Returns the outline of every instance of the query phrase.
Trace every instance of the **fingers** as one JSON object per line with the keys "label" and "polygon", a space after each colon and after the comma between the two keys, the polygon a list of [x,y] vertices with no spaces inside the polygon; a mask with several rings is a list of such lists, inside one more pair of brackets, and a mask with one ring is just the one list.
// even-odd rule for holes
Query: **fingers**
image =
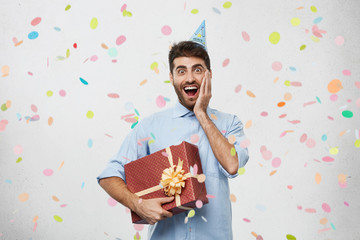
{"label": "fingers", "polygon": [[161,205],[162,204],[163,204],[171,202],[175,199],[174,198],[173,196],[171,197],[158,198],[158,199]]}

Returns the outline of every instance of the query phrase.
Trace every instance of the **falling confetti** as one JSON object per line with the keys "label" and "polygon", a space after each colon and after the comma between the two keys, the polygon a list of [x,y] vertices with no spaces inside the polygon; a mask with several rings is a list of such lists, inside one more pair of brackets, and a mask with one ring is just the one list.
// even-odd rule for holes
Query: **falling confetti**
{"label": "falling confetti", "polygon": [[280,40],[280,34],[277,32],[273,32],[269,35],[269,39],[270,43],[274,44],[274,45],[278,44],[278,43]]}
{"label": "falling confetti", "polygon": [[60,222],[64,221],[63,220],[60,216],[55,215],[54,217],[55,221]]}
{"label": "falling confetti", "polygon": [[172,30],[170,26],[166,25],[164,25],[161,30],[162,33],[166,36],[170,35],[172,32]]}
{"label": "falling confetti", "polygon": [[98,19],[95,17],[93,17],[90,22],[90,28],[94,30],[97,28],[98,24]]}
{"label": "falling confetti", "polygon": [[29,198],[29,194],[27,193],[23,193],[19,195],[18,198],[20,202],[26,202]]}

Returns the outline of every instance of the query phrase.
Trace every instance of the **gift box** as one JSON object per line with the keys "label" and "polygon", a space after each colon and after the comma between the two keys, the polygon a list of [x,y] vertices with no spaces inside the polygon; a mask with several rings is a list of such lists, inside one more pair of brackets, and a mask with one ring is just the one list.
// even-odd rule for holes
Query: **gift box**
{"label": "gift box", "polygon": [[[126,182],[129,190],[143,199],[160,198],[174,195],[175,200],[162,206],[165,210],[170,211],[174,215],[178,214],[196,207],[196,201],[199,200],[204,204],[208,203],[207,194],[205,184],[205,176],[203,173],[197,146],[184,141],[180,144],[171,146],[129,163],[124,166]],[[146,221],[140,218],[133,210],[131,213],[133,223],[140,224],[146,224]]]}

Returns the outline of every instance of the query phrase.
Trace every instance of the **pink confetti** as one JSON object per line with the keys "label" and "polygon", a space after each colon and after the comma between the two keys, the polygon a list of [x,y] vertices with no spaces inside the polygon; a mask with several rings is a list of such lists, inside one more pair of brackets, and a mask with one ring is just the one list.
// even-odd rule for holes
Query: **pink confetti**
{"label": "pink confetti", "polygon": [[342,73],[346,76],[351,76],[351,71],[349,70],[343,70],[343,72]]}
{"label": "pink confetti", "polygon": [[264,159],[265,160],[270,160],[272,157],[272,152],[267,150],[263,152],[262,151],[262,156]]}
{"label": "pink confetti", "polygon": [[197,175],[198,171],[198,165],[196,164],[194,164],[193,170],[193,174],[196,175]]}
{"label": "pink confetti", "polygon": [[200,200],[197,200],[196,203],[196,207],[198,208],[202,208],[203,204],[204,203]]}
{"label": "pink confetti", "polygon": [[117,59],[112,59],[112,63],[116,63],[117,61]]}
{"label": "pink confetti", "polygon": [[62,97],[65,97],[66,93],[66,91],[62,89],[62,90],[59,91],[59,95]]}
{"label": "pink confetti", "polygon": [[328,116],[328,119],[333,120],[334,120],[334,118],[330,116]]}
{"label": "pink confetti", "polygon": [[239,84],[239,86],[238,84],[235,88],[235,93],[241,92],[240,91],[242,87],[243,86]]}
{"label": "pink confetti", "polygon": [[298,211],[299,210],[302,210],[302,206],[297,206]]}
{"label": "pink confetti", "polygon": [[108,204],[112,207],[116,206],[117,205],[117,201],[110,197],[107,202],[108,202]]}
{"label": "pink confetti", "polygon": [[248,139],[243,140],[240,144],[241,149],[242,148],[246,148],[250,146],[250,140]]}
{"label": "pink confetti", "polygon": [[31,117],[31,121],[36,121],[40,119],[40,116],[39,115],[35,115]]}
{"label": "pink confetti", "polygon": [[281,163],[281,159],[277,157],[278,158],[274,158],[272,161],[272,166],[276,168],[280,167]]}
{"label": "pink confetti", "polygon": [[345,201],[344,200],[344,204],[348,207],[349,207],[349,203]]}
{"label": "pink confetti", "polygon": [[165,107],[166,103],[166,101],[165,101],[163,96],[158,96],[156,99],[156,103],[159,108],[161,108]]}
{"label": "pink confetti", "polygon": [[209,198],[213,198],[211,199],[215,198],[215,196],[210,194],[207,194],[206,197]]}
{"label": "pink confetti", "polygon": [[278,117],[280,118],[284,118],[288,115],[287,114],[283,114]]}
{"label": "pink confetti", "polygon": [[35,232],[37,227],[37,222],[35,222],[34,225],[33,232]]}
{"label": "pink confetti", "polygon": [[172,32],[172,30],[170,26],[166,25],[162,27],[161,32],[165,35],[167,36],[171,34]]}
{"label": "pink confetti", "polygon": [[288,185],[287,187],[290,191],[291,189],[292,191],[293,187],[292,185]]}
{"label": "pink confetti", "polygon": [[123,4],[121,8],[121,12],[124,12],[122,11],[126,10],[127,6],[126,4]]}
{"label": "pink confetti", "polygon": [[35,106],[37,105],[32,104],[31,106],[31,110],[36,113],[38,110],[39,109]]}
{"label": "pink confetti", "polygon": [[305,103],[304,102],[303,107],[305,107],[309,105],[315,104],[316,102],[317,101],[312,101],[310,102]]}
{"label": "pink confetti", "polygon": [[316,141],[314,139],[310,138],[308,140],[307,138],[306,145],[308,148],[312,148],[315,147],[316,143]]}
{"label": "pink confetti", "polygon": [[132,114],[124,115],[120,118],[122,119],[131,117],[135,115],[134,113]]}
{"label": "pink confetti", "polygon": [[123,35],[119,36],[116,40],[116,45],[120,45],[124,43],[126,41],[126,37]]}
{"label": "pink confetti", "polygon": [[28,72],[28,75],[33,76],[33,73],[32,72]]}
{"label": "pink confetti", "polygon": [[119,94],[115,93],[109,93],[107,96],[111,98],[119,98]]}
{"label": "pink confetti", "polygon": [[285,136],[287,133],[287,131],[285,131],[280,134],[280,138]]}
{"label": "pink confetti", "polygon": [[248,222],[250,222],[250,220],[246,218],[243,218],[243,221]]}
{"label": "pink confetti", "polygon": [[264,117],[268,116],[268,114],[265,110],[263,113],[262,111],[260,115]]}
{"label": "pink confetti", "polygon": [[227,58],[227,59],[224,60],[222,64],[223,67],[229,66],[228,65],[230,61],[231,60]]}
{"label": "pink confetti", "polygon": [[322,232],[331,230],[331,228],[326,228],[322,229],[319,229],[318,232]]}
{"label": "pink confetti", "polygon": [[331,102],[332,101],[336,101],[338,98],[339,97],[335,94],[332,94],[330,97]]}
{"label": "pink confetti", "polygon": [[360,82],[358,81],[356,81],[355,84],[356,87],[360,89]]}
{"label": "pink confetti", "polygon": [[6,126],[8,123],[8,121],[6,120],[1,120],[0,123],[0,132],[1,132],[5,131],[6,127]]}
{"label": "pink confetti", "polygon": [[39,17],[34,18],[31,22],[31,25],[34,26],[38,25],[41,21],[41,18]]}
{"label": "pink confetti", "polygon": [[322,206],[322,208],[325,212],[330,213],[331,212],[331,208],[330,207],[327,203],[323,203]]}
{"label": "pink confetti", "polygon": [[305,212],[310,213],[316,213],[316,209],[311,208],[307,208],[306,210],[305,208]]}
{"label": "pink confetti", "polygon": [[51,176],[53,174],[53,170],[51,169],[45,169],[43,172],[44,175],[47,176]]}
{"label": "pink confetti", "polygon": [[129,123],[134,123],[138,121],[137,119],[133,118],[126,118],[125,121]]}
{"label": "pink confetti", "polygon": [[321,159],[325,162],[333,162],[334,160],[335,159],[329,156],[326,156]]}
{"label": "pink confetti", "polygon": [[190,138],[190,142],[194,144],[196,144],[199,140],[199,135],[197,134],[193,134]]}
{"label": "pink confetti", "polygon": [[143,230],[144,228],[144,224],[133,224],[135,230],[139,232]]}
{"label": "pink confetti", "polygon": [[162,155],[166,157],[168,157],[168,154],[165,152],[161,152]]}
{"label": "pink confetti", "polygon": [[[360,109],[360,99],[359,97],[356,101],[357,108],[358,106]],[[1,124],[0,123],[0,125],[1,125]],[[0,128],[1,129],[1,126]],[[2,130],[0,130],[0,131],[1,131]]]}
{"label": "pink confetti", "polygon": [[300,82],[291,82],[290,84],[291,86],[300,87],[302,86],[302,83]]}
{"label": "pink confetti", "polygon": [[63,204],[59,206],[62,207],[62,208],[67,206],[67,204]]}
{"label": "pink confetti", "polygon": [[98,60],[98,57],[95,55],[94,55],[90,57],[90,61],[93,61],[94,62]]}
{"label": "pink confetti", "polygon": [[244,41],[249,42],[250,41],[250,37],[248,33],[244,31],[242,33],[242,39],[243,37]]}
{"label": "pink confetti", "polygon": [[295,125],[296,124],[300,123],[300,120],[293,120],[291,121],[289,120],[287,121]]}
{"label": "pink confetti", "polygon": [[282,68],[282,63],[277,61],[276,61],[272,63],[272,69],[275,71],[280,71]]}
{"label": "pink confetti", "polygon": [[16,145],[13,150],[15,151],[13,152],[17,155],[19,155],[23,153],[23,147],[20,145]]}
{"label": "pink confetti", "polygon": [[335,39],[335,41],[336,45],[341,46],[344,44],[344,40],[345,41],[343,36],[337,36]]}

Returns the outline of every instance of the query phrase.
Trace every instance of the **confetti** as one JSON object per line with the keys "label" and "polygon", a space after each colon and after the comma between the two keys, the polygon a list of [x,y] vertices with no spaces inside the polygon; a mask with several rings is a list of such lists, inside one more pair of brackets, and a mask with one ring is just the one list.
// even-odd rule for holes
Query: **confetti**
{"label": "confetti", "polygon": [[236,86],[235,89],[235,93],[241,92],[240,91],[242,87],[240,84]]}
{"label": "confetti", "polygon": [[286,103],[284,102],[280,102],[276,105],[279,107],[281,107],[285,106]]}
{"label": "confetti", "polygon": [[19,157],[16,162],[16,163],[20,163],[23,159],[20,157]]}
{"label": "confetti", "polygon": [[231,149],[231,153],[230,151],[231,155],[231,156],[235,156],[236,155],[236,151],[234,147],[232,148]]}
{"label": "confetti", "polygon": [[217,120],[217,116],[216,115],[212,113],[213,114],[210,114],[211,119],[216,120]]}
{"label": "confetti", "polygon": [[252,120],[248,120],[245,124],[245,128],[247,129],[251,127],[252,125]]}
{"label": "confetti", "polygon": [[248,139],[244,139],[244,140],[240,142],[240,147],[243,148],[248,148],[250,145],[250,140]]}
{"label": "confetti", "polygon": [[[85,85],[88,85],[88,82],[84,79],[80,77],[80,81]],[[51,93],[51,95],[52,95],[52,94]]]}
{"label": "confetti", "polygon": [[348,110],[346,110],[342,112],[343,117],[348,118],[352,118],[353,116],[353,112]]}
{"label": "confetti", "polygon": [[272,161],[272,166],[276,168],[280,167],[281,163],[281,159],[277,157],[278,158],[274,158]]}
{"label": "confetti", "polygon": [[118,52],[116,48],[112,48],[108,49],[108,55],[112,58],[116,57],[118,54]]}
{"label": "confetti", "polygon": [[296,237],[290,234],[287,234],[286,236],[287,240],[296,240]]}
{"label": "confetti", "polygon": [[331,81],[328,85],[328,90],[329,92],[334,94],[335,93],[339,92],[342,88],[343,90],[343,87],[341,81],[339,79],[335,79]]}
{"label": "confetti", "polygon": [[172,30],[170,26],[166,25],[164,25],[161,30],[162,33],[166,36],[170,35],[172,32]]}
{"label": "confetti", "polygon": [[19,155],[23,153],[23,147],[20,145],[16,145],[13,150],[15,151],[13,152],[17,155]]}
{"label": "confetti", "polygon": [[29,39],[32,40],[36,39],[39,35],[39,33],[35,31],[33,31],[29,33],[28,36]]}
{"label": "confetti", "polygon": [[98,19],[95,17],[93,17],[90,22],[90,28],[94,30],[97,28],[98,24]]}
{"label": "confetti", "polygon": [[248,33],[244,31],[242,33],[242,37],[244,41],[249,42],[250,41],[250,37]]}
{"label": "confetti", "polygon": [[230,194],[230,198],[231,202],[235,203],[237,199],[235,195],[234,194]]}
{"label": "confetti", "polygon": [[322,178],[320,174],[318,173],[316,173],[315,176],[315,182],[318,184],[320,184]]}
{"label": "confetti", "polygon": [[245,218],[243,218],[243,221],[248,222],[248,223],[251,222],[249,219]]}
{"label": "confetti", "polygon": [[282,68],[282,63],[278,61],[276,61],[272,63],[272,69],[275,71],[280,71]]}
{"label": "confetti", "polygon": [[10,66],[5,65],[3,67],[2,65],[1,71],[3,75],[1,76],[4,77],[5,77],[9,75],[10,68],[8,67]]}
{"label": "confetti", "polygon": [[195,211],[193,209],[189,211],[187,217],[189,218],[193,218],[191,217],[195,216]]}
{"label": "confetti", "polygon": [[238,174],[241,175],[243,175],[245,172],[245,168],[239,168],[238,170]]}
{"label": "confetti", "polygon": [[335,44],[339,46],[342,46],[343,45],[345,41],[343,36],[337,36],[335,39]]}
{"label": "confetti", "polygon": [[249,97],[255,98],[256,97],[254,93],[249,90],[247,90],[246,93]]}
{"label": "confetti", "polygon": [[280,34],[277,32],[273,32],[269,35],[269,39],[270,43],[274,44],[274,45],[278,44],[278,43],[280,40]]}
{"label": "confetti", "polygon": [[305,44],[304,44],[300,46],[300,51],[305,50],[306,46]]}
{"label": "confetti", "polygon": [[215,198],[215,196],[210,194],[207,194],[206,197],[209,198]]}
{"label": "confetti", "polygon": [[23,193],[19,195],[18,198],[20,202],[26,202],[29,198],[29,194],[27,193]]}
{"label": "confetti", "polygon": [[316,141],[314,139],[310,138],[309,137],[306,141],[306,145],[308,148],[312,148],[316,146]]}
{"label": "confetti", "polygon": [[192,9],[191,12],[192,14],[196,14],[200,11],[197,9]]}
{"label": "confetti", "polygon": [[197,208],[202,208],[203,204],[204,203],[200,200],[197,200],[195,204]]}
{"label": "confetti", "polygon": [[156,105],[160,108],[161,108],[165,107],[166,103],[166,102],[163,96],[158,96],[156,99]]}
{"label": "confetti", "polygon": [[322,206],[322,208],[325,212],[330,213],[331,212],[331,208],[330,207],[327,203],[323,203]]}
{"label": "confetti", "polygon": [[123,35],[119,36],[116,40],[116,45],[118,45],[118,46],[122,44],[126,41],[126,37]]}
{"label": "confetti", "polygon": [[223,5],[223,8],[227,9],[231,7],[232,5],[232,3],[228,1],[229,2],[225,2]]}
{"label": "confetti", "polygon": [[60,216],[54,215],[54,217],[55,221],[60,222],[64,221],[63,220]]}
{"label": "confetti", "polygon": [[227,58],[227,59],[224,60],[222,64],[223,67],[229,66],[228,65],[230,61],[231,60]]}
{"label": "confetti", "polygon": [[45,169],[44,171],[43,169],[43,174],[46,176],[51,176],[53,174],[53,170],[51,169]]}
{"label": "confetti", "polygon": [[86,115],[86,116],[88,119],[92,119],[94,117],[94,113],[90,110],[89,110]]}
{"label": "confetti", "polygon": [[291,22],[291,25],[296,26],[300,25],[300,19],[298,18],[292,18],[290,22]]}
{"label": "confetti", "polygon": [[71,5],[68,5],[65,7],[65,11],[68,11],[71,7]]}
{"label": "confetti", "polygon": [[327,156],[326,156],[321,159],[325,162],[333,162],[334,160],[334,158]]}
{"label": "confetti", "polygon": [[199,140],[199,135],[197,134],[193,134],[190,138],[190,142],[194,144],[196,144]]}
{"label": "confetti", "polygon": [[271,171],[269,175],[272,176],[277,172],[277,170],[273,170],[272,173]]}
{"label": "confetti", "polygon": [[34,26],[38,25],[41,21],[41,18],[39,17],[34,18],[31,22],[31,25]]}
{"label": "confetti", "polygon": [[107,201],[109,205],[109,206],[113,207],[117,205],[117,201],[110,197],[109,199],[108,197],[108,201]]}

